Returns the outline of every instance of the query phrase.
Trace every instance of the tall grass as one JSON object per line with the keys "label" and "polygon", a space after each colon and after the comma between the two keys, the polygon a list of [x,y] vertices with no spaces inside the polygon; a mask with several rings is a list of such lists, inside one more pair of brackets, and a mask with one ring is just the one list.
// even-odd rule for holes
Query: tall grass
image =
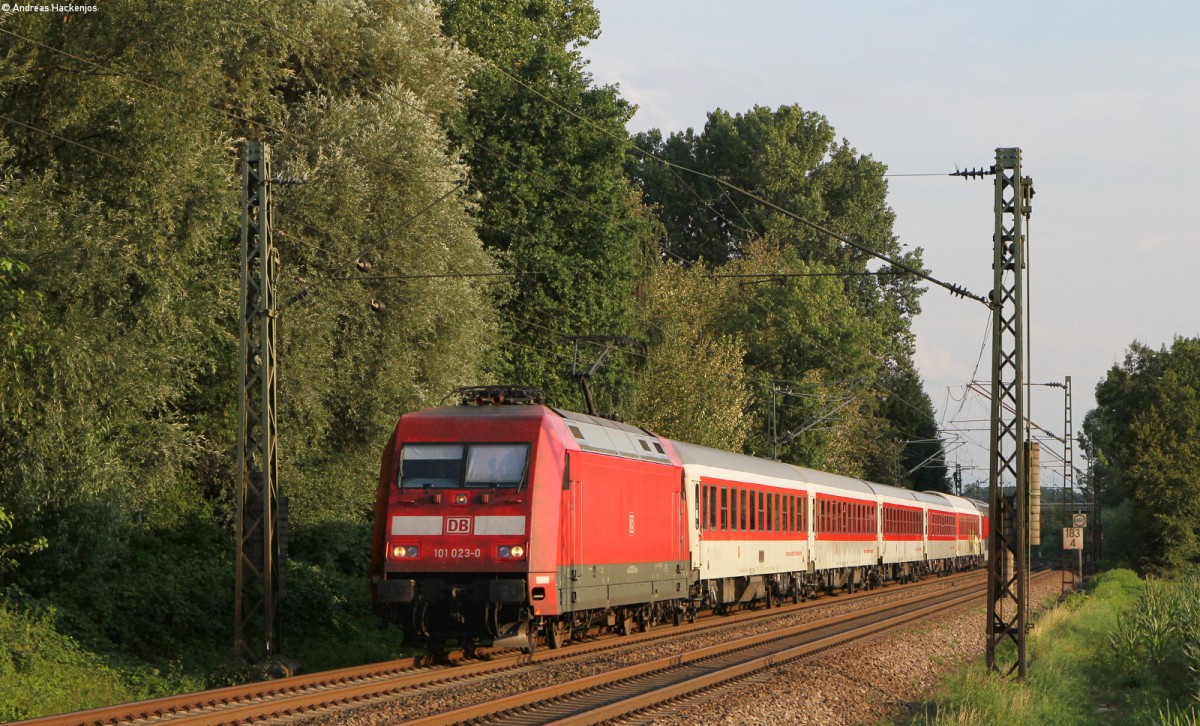
{"label": "tall grass", "polygon": [[1028,676],[1023,683],[992,674],[981,664],[954,675],[944,684],[939,702],[928,704],[910,723],[942,726],[953,724],[1162,724],[1170,726],[1199,726],[1200,662],[1200,582],[1193,575],[1170,581],[1141,581],[1129,570],[1115,570],[1101,575],[1091,593],[1071,595],[1062,605],[1042,617],[1028,639]]}

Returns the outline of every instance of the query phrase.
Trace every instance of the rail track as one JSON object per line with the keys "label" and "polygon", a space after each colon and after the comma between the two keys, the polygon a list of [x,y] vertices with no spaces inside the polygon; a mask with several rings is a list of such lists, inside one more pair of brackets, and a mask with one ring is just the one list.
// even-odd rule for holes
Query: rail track
{"label": "rail track", "polygon": [[407,722],[411,726],[431,726],[456,723],[532,725],[536,724],[577,725],[601,723],[632,716],[667,703],[676,703],[697,697],[711,697],[710,692],[787,661],[812,656],[917,620],[929,618],[977,599],[983,594],[978,583],[967,581],[945,590],[920,595],[898,603],[888,603],[837,616],[738,639],[590,677]]}
{"label": "rail track", "polygon": [[[461,709],[417,718],[413,724],[473,722],[538,723],[585,717],[581,723],[613,718],[725,683],[784,660],[815,653],[936,612],[982,596],[984,574],[976,572],[768,609],[742,611],[730,616],[709,616],[689,625],[657,628],[645,633],[589,639],[557,650],[540,650],[530,656],[512,651],[484,652],[467,659],[460,651],[435,658],[426,656],[214,690],[27,721],[28,726],[71,724],[103,725],[284,723],[406,697],[472,688],[481,683],[552,663],[566,666],[609,654],[617,661],[620,653],[655,643],[730,632],[730,640],[718,645],[661,658]],[[804,612],[808,621],[745,638],[731,632],[756,623],[765,624]],[[908,592],[917,593],[912,598],[870,606],[870,600]],[[850,614],[821,617],[822,611],[847,605],[862,606]]]}

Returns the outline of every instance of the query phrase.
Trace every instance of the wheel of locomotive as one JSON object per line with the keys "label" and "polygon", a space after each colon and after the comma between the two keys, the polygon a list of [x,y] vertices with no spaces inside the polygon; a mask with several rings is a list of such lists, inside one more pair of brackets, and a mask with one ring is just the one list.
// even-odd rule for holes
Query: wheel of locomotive
{"label": "wheel of locomotive", "polygon": [[676,627],[682,624],[684,616],[684,609],[685,605],[677,601],[671,609],[672,615],[672,625]]}
{"label": "wheel of locomotive", "polygon": [[548,645],[550,649],[557,649],[562,647],[570,638],[572,630],[571,623],[559,620],[553,620],[548,623],[546,628]]}

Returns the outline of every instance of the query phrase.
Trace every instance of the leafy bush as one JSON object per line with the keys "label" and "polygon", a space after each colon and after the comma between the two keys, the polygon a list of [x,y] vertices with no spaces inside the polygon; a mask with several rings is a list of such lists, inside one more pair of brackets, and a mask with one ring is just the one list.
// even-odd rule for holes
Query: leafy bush
{"label": "leafy bush", "polygon": [[153,668],[118,662],[85,649],[74,639],[59,632],[57,625],[59,614],[53,608],[17,606],[9,602],[16,594],[11,592],[0,603],[0,709],[0,722],[4,722],[146,699],[201,689],[204,685],[200,680],[183,675],[177,665],[170,665],[165,672]]}
{"label": "leafy bush", "polygon": [[350,575],[294,559],[289,565],[288,592],[281,606],[283,623],[281,637],[284,653],[300,662],[310,671],[329,669],[398,658],[411,653],[401,647],[402,632],[394,628],[383,628],[372,612],[366,580],[362,575]]}
{"label": "leafy bush", "polygon": [[160,667],[176,659],[195,659],[197,654],[212,651],[214,644],[231,643],[233,572],[230,536],[212,519],[196,513],[181,521],[177,527],[127,534],[121,556],[99,562],[85,571],[77,568],[64,570],[56,591],[45,597],[61,608],[60,626],[87,646],[131,657]]}

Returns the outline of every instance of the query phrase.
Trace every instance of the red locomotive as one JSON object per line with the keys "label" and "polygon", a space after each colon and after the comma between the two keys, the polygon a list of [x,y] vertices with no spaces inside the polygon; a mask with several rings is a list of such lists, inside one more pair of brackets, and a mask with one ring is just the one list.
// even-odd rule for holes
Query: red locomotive
{"label": "red locomotive", "polygon": [[937,493],[914,492],[666,439],[628,424],[547,407],[532,389],[470,389],[462,404],[403,415],[384,453],[378,485],[372,555],[372,594],[377,611],[404,628],[408,642],[438,648],[449,638],[468,648],[481,644],[532,649],[539,638],[556,648],[574,635],[599,628],[632,632],[655,623],[693,618],[698,608],[726,609],[789,597],[794,600],[841,587],[849,589],[980,565],[986,557],[987,519],[983,503]]}

